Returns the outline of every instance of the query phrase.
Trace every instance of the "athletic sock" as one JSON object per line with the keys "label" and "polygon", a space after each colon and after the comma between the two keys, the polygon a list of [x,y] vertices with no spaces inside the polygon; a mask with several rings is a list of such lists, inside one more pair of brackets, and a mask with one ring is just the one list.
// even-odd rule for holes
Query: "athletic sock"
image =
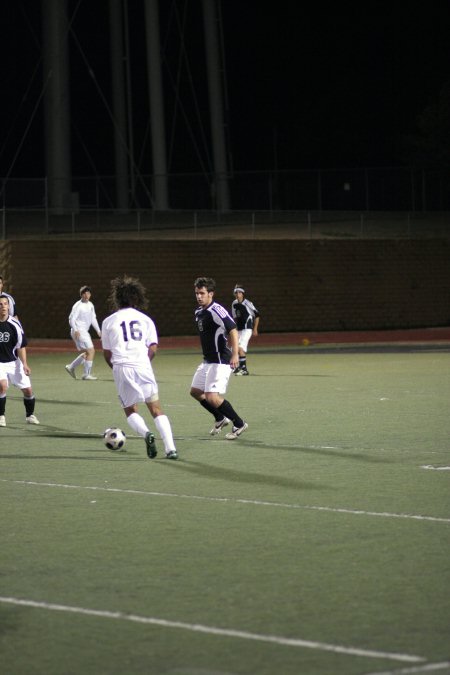
{"label": "athletic sock", "polygon": [[165,449],[166,454],[171,451],[176,450],[172,433],[171,425],[168,418],[164,413],[154,418],[155,425],[163,441]]}
{"label": "athletic sock", "polygon": [[94,362],[90,361],[85,360],[84,365],[84,375],[89,375],[91,372],[92,367],[93,363]]}
{"label": "athletic sock", "polygon": [[217,422],[222,420],[224,418],[224,414],[218,412],[220,408],[216,408],[209,403],[206,399],[203,399],[199,401],[202,406],[209,412],[212,414]]}
{"label": "athletic sock", "polygon": [[33,396],[28,398],[26,397],[23,399],[27,417],[33,415],[35,407],[35,397]]}
{"label": "athletic sock", "polygon": [[68,366],[72,369],[73,369],[82,364],[84,360],[84,353],[79,355],[72,361],[72,363]]}
{"label": "athletic sock", "polygon": [[235,411],[230,403],[225,399],[217,409],[223,416],[228,418],[232,420],[234,427],[241,428],[244,424],[244,422]]}
{"label": "athletic sock", "polygon": [[127,421],[132,430],[136,432],[139,435],[145,438],[145,437],[149,430],[142,416],[138,413],[133,413],[127,417]]}
{"label": "athletic sock", "polygon": [[6,393],[5,395],[0,397],[0,416],[4,416],[5,415],[6,403]]}
{"label": "athletic sock", "polygon": [[242,356],[244,357],[239,357],[239,368],[244,369],[246,369],[246,356]]}

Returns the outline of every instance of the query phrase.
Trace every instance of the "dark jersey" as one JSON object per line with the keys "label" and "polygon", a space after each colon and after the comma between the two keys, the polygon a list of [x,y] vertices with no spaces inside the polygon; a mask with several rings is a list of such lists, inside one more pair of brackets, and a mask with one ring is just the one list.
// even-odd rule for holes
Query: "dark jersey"
{"label": "dark jersey", "polygon": [[9,316],[6,321],[0,321],[0,362],[5,363],[14,361],[18,358],[17,351],[18,349],[27,345],[27,340],[21,325],[17,320]]}
{"label": "dark jersey", "polygon": [[209,363],[217,363],[230,364],[231,351],[227,344],[227,335],[231,330],[236,328],[236,324],[226,309],[214,301],[206,308],[199,307],[195,312],[195,317],[200,337],[204,360]]}
{"label": "dark jersey", "polygon": [[236,322],[238,330],[252,329],[254,324],[254,319],[260,315],[258,311],[251,301],[244,299],[242,303],[238,302],[238,300],[234,300],[232,304],[232,315]]}

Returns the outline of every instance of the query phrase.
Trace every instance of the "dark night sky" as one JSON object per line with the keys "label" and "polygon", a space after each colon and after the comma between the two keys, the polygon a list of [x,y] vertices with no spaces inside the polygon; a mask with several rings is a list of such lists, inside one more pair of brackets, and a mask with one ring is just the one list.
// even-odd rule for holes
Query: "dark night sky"
{"label": "dark night sky", "polygon": [[[284,0],[270,4],[257,1],[222,0],[222,8],[228,102],[227,118],[234,170],[301,168],[368,166],[394,166],[402,163],[398,138],[414,129],[416,117],[427,105],[435,103],[444,84],[450,80],[450,3],[446,0],[339,2]],[[0,41],[2,53],[2,98],[0,136],[0,176],[44,176],[42,105],[38,104],[42,88],[40,6],[39,0],[4,0],[0,10]],[[200,0],[160,1],[169,172],[200,172],[212,150],[203,144],[202,133],[208,137],[208,106],[203,37],[202,6]],[[73,129],[73,170],[76,175],[113,174],[112,125],[98,89],[110,101],[108,0],[69,0],[69,12],[75,12],[73,28],[81,50],[71,40],[71,106]],[[148,99],[142,1],[129,0],[131,39],[133,129],[136,147],[134,155],[143,173],[151,173],[151,154],[148,144]],[[181,42],[175,28],[176,9],[179,18],[186,17],[184,37],[188,59],[182,61],[180,96],[183,108],[175,106],[175,91],[167,72],[175,79]],[[85,64],[85,58],[95,74],[98,86],[92,81]],[[188,116],[195,144],[182,116]],[[190,70],[195,96],[189,84],[187,64]],[[198,105],[200,121],[194,114]]]}

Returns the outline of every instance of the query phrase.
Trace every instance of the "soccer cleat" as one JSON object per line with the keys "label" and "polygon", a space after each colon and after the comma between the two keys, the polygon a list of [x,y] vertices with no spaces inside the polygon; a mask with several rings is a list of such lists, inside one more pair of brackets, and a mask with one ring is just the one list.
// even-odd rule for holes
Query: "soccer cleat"
{"label": "soccer cleat", "polygon": [[77,379],[75,371],[70,365],[65,365],[65,369],[72,378]]}
{"label": "soccer cleat", "polygon": [[93,381],[98,379],[98,378],[89,374],[85,374],[87,375],[83,375],[82,378],[84,380],[91,380]]}
{"label": "soccer cleat", "polygon": [[238,367],[234,369],[233,374],[237,375],[241,375],[242,374],[241,372],[241,368],[239,365]]}
{"label": "soccer cleat", "polygon": [[243,368],[240,374],[243,376],[247,376],[249,375],[249,371],[245,368],[244,370]]}
{"label": "soccer cleat", "polygon": [[36,416],[33,414],[26,417],[26,422],[30,424],[39,425],[40,423]]}
{"label": "soccer cleat", "polygon": [[248,429],[248,424],[244,422],[243,426],[239,428],[233,426],[233,431],[227,434],[226,434],[225,438],[228,440],[233,440],[237,438]]}
{"label": "soccer cleat", "polygon": [[165,454],[166,459],[176,460],[178,459],[178,455],[176,450],[171,450]]}
{"label": "soccer cleat", "polygon": [[0,418],[0,427],[6,427],[6,420],[4,415],[1,415]]}
{"label": "soccer cleat", "polygon": [[156,446],[155,439],[154,435],[150,432],[147,432],[145,437],[146,449],[148,458],[151,459],[155,458],[157,455],[157,451]]}
{"label": "soccer cleat", "polygon": [[223,427],[227,426],[230,422],[231,421],[227,418],[225,417],[221,420],[216,422],[210,432],[210,435],[214,436],[220,434],[221,431]]}

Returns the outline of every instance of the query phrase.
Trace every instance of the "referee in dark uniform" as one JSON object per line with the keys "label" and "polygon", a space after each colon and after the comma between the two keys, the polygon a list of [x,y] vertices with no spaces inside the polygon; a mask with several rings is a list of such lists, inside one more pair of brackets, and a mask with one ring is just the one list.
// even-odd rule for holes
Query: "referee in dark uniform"
{"label": "referee in dark uniform", "polygon": [[[219,434],[223,428],[232,422],[232,431],[226,434],[225,439],[234,440],[247,430],[248,424],[239,416],[230,403],[224,398],[231,373],[239,364],[238,349],[238,334],[235,322],[223,306],[214,301],[214,296],[216,285],[213,279],[205,277],[198,277],[193,284],[198,305],[195,316],[203,353],[203,362],[198,366],[192,381],[190,393],[204,408],[214,416],[216,422],[210,432],[213,436]],[[228,345],[227,337],[230,341],[231,349]]]}

